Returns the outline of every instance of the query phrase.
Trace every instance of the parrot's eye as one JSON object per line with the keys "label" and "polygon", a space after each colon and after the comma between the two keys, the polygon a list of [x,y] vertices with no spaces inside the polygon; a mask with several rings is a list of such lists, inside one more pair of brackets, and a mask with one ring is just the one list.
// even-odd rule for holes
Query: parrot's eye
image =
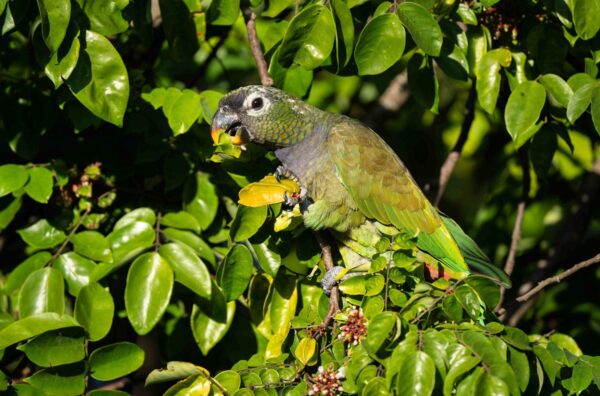
{"label": "parrot's eye", "polygon": [[263,107],[263,99],[261,98],[256,98],[252,100],[251,107],[256,110],[257,110]]}

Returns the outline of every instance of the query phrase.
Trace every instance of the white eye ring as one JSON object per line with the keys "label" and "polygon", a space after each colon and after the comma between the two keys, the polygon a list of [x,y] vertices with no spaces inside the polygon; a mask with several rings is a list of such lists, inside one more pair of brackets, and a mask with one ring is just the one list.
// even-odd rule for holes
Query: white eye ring
{"label": "white eye ring", "polygon": [[253,93],[248,95],[244,101],[244,106],[247,110],[247,114],[251,116],[257,116],[262,114],[268,110],[271,104],[271,102],[261,93]]}

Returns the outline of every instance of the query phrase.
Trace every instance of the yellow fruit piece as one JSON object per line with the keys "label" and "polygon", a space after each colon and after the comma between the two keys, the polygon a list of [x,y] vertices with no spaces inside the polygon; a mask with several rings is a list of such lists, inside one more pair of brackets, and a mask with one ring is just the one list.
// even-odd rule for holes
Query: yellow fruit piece
{"label": "yellow fruit piece", "polygon": [[289,195],[300,193],[300,187],[294,181],[286,179],[279,181],[273,176],[269,175],[258,182],[251,183],[243,188],[239,193],[239,203],[245,206],[254,207],[258,207],[266,205],[284,202],[286,193]]}

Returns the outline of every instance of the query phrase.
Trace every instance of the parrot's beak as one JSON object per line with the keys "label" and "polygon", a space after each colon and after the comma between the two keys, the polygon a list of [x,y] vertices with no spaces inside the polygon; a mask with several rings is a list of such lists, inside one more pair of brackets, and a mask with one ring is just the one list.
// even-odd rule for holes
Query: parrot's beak
{"label": "parrot's beak", "polygon": [[232,112],[226,107],[221,107],[214,115],[211,125],[211,136],[214,143],[218,144],[222,133],[226,133],[231,136],[230,142],[235,145],[242,146],[248,142],[248,136],[246,128],[242,124],[236,114]]}

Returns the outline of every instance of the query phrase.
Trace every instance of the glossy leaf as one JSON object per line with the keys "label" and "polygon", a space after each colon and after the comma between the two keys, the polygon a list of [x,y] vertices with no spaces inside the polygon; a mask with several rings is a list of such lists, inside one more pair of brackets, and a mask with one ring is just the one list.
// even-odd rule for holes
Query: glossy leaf
{"label": "glossy leaf", "polygon": [[3,293],[10,294],[15,291],[20,289],[29,275],[39,269],[45,266],[50,260],[52,256],[49,252],[39,252],[32,255],[16,266],[7,276],[3,288]]}
{"label": "glossy leaf", "polygon": [[53,367],[66,364],[73,363],[83,360],[85,356],[83,332],[79,329],[63,329],[44,333],[17,348],[25,353],[28,359],[37,365],[44,367]]}
{"label": "glossy leaf", "polygon": [[208,262],[214,267],[216,263],[215,255],[210,246],[199,237],[190,231],[186,231],[169,228],[162,230],[162,232],[169,240],[186,245],[194,250],[199,257]]}
{"label": "glossy leaf", "polygon": [[47,203],[52,194],[53,186],[53,176],[51,171],[43,167],[34,167],[29,170],[29,180],[24,188],[26,194],[39,203]]}
{"label": "glossy leaf", "polygon": [[80,33],[75,23],[71,22],[61,45],[55,53],[51,53],[45,46],[41,37],[41,33],[40,29],[36,29],[34,33],[33,45],[39,62],[43,65],[46,75],[53,83],[56,89],[60,86],[69,78],[76,66],[78,61],[81,48],[81,43],[79,39]]}
{"label": "glossy leaf", "polygon": [[473,356],[463,356],[458,358],[454,364],[449,368],[448,372],[444,381],[443,390],[444,396],[450,396],[455,386],[457,379],[471,370],[480,363],[481,359],[477,357]]}
{"label": "glossy leaf", "polygon": [[254,272],[253,261],[252,255],[246,247],[238,244],[233,246],[226,256],[220,269],[218,279],[226,301],[231,301],[236,299],[241,296],[246,289]]}
{"label": "glossy leaf", "polygon": [[110,249],[109,241],[100,233],[96,231],[83,231],[72,235],[71,240],[75,252],[90,259],[97,261],[103,261],[108,262],[112,261],[112,253]]}
{"label": "glossy leaf", "polygon": [[60,255],[55,262],[54,266],[59,269],[68,286],[68,290],[71,295],[76,297],[82,288],[88,284],[96,266],[94,262],[87,259],[74,252],[70,252]]}
{"label": "glossy leaf", "polygon": [[593,93],[596,87],[598,87],[598,83],[594,81],[586,84],[575,90],[568,104],[567,111],[567,117],[572,124],[579,119],[588,108],[591,104]]}
{"label": "glossy leaf", "polygon": [[393,331],[396,325],[397,317],[394,312],[386,311],[378,314],[368,320],[367,337],[364,346],[371,355],[377,355],[377,353],[382,347],[388,338],[394,334]]}
{"label": "glossy leaf", "polygon": [[84,12],[89,19],[92,30],[106,36],[114,35],[123,32],[128,29],[129,23],[124,17],[124,10],[129,4],[131,0],[78,0]]}
{"label": "glossy leaf", "polygon": [[258,232],[258,231],[265,221],[267,217],[267,206],[251,207],[240,205],[238,208],[237,212],[230,229],[230,237],[235,242],[240,242],[248,239]]}
{"label": "glossy leaf", "polygon": [[512,57],[510,51],[503,49],[495,49],[485,53],[482,57],[478,67],[476,86],[479,102],[484,110],[490,114],[494,112],[501,84],[501,77],[500,73],[501,67],[507,67],[511,62]]}
{"label": "glossy leaf", "polygon": [[189,213],[184,211],[179,211],[181,212],[167,213],[166,215],[162,216],[160,221],[162,225],[179,229],[190,230],[200,234],[201,229],[199,224],[197,220]]}
{"label": "glossy leaf", "polygon": [[63,231],[53,227],[46,219],[42,219],[28,227],[17,231],[17,232],[26,243],[31,246],[38,249],[48,249],[57,246],[65,240],[66,236]]}
{"label": "glossy leaf", "polygon": [[67,81],[70,90],[81,103],[96,116],[118,126],[122,126],[123,120],[129,97],[129,81],[127,71],[120,56],[107,38],[87,29],[85,36],[85,50],[81,53],[76,67]]}
{"label": "glossy leaf", "polygon": [[41,17],[42,33],[44,41],[49,49],[51,53],[55,53],[60,46],[65,36],[71,15],[71,5],[69,1],[55,0],[39,0],[37,1]]}
{"label": "glossy leaf", "polygon": [[118,266],[123,264],[137,256],[153,244],[155,237],[155,230],[147,222],[135,221],[112,231],[107,237],[113,256],[114,264]]}
{"label": "glossy leaf", "polygon": [[197,173],[184,185],[183,200],[184,209],[195,217],[203,230],[207,229],[214,219],[216,215],[218,204],[218,198],[216,194],[214,185],[209,181],[209,175],[201,173]]}
{"label": "glossy leaf", "polygon": [[284,271],[280,270],[275,279],[272,285],[272,293],[269,311],[271,326],[273,333],[277,333],[279,330],[288,325],[295,314],[298,300],[298,292],[296,286],[296,277],[284,274]]}
{"label": "glossy leaf", "polygon": [[404,28],[396,14],[386,13],[373,18],[365,27],[358,38],[354,54],[354,58],[360,75],[372,75],[381,73],[393,66],[402,56],[404,50],[406,37]]}
{"label": "glossy leaf", "polygon": [[4,165],[0,165],[0,197],[7,195],[20,189],[27,183],[29,175],[27,171],[24,167],[18,165],[10,164],[6,164]]}
{"label": "glossy leaf", "polygon": [[44,313],[27,317],[13,322],[0,330],[0,350],[17,343],[32,338],[48,331],[71,327],[79,327],[79,325],[72,316],[66,315],[60,315],[56,313]]}
{"label": "glossy leaf", "polygon": [[600,14],[600,1],[596,0],[576,0],[571,2],[572,6],[573,21],[577,34],[584,40],[588,40],[594,37],[600,29],[600,21],[596,16]]}
{"label": "glossy leaf", "polygon": [[23,202],[22,197],[14,197],[14,198],[10,196],[0,200],[0,231],[4,230],[14,219],[17,214],[21,208]]}
{"label": "glossy leaf", "polygon": [[98,341],[105,337],[109,332],[112,325],[115,308],[112,295],[98,283],[93,282],[82,288],[79,293],[75,302],[74,316],[77,321],[86,331],[90,341]]}
{"label": "glossy leaf", "polygon": [[191,326],[193,335],[195,340],[203,354],[207,355],[212,349],[226,334],[233,320],[236,306],[235,300],[226,303],[224,297],[216,285],[213,284],[210,306],[202,309],[196,305],[193,306],[191,317]]}
{"label": "glossy leaf", "polygon": [[333,48],[335,32],[335,26],[330,10],[319,4],[315,4],[305,8],[297,15],[292,20],[284,37],[281,47],[279,61],[284,67],[288,67],[294,64],[299,65],[308,70],[316,69],[329,55]]}
{"label": "glossy leaf", "polygon": [[125,289],[125,306],[128,318],[134,329],[138,334],[143,335],[151,331],[161,318],[166,309],[170,299],[173,286],[173,272],[171,268],[158,253],[146,253],[136,259],[129,269]]}
{"label": "glossy leaf", "polygon": [[235,393],[240,387],[241,383],[241,378],[239,374],[235,371],[231,370],[227,370],[219,373],[215,375],[214,380],[216,381],[231,394]]}
{"label": "glossy leaf", "polygon": [[145,386],[148,386],[160,383],[171,381],[184,379],[193,376],[208,376],[211,374],[205,369],[188,362],[174,361],[169,361],[165,369],[156,369],[151,372],[146,379]]}
{"label": "glossy leaf", "polygon": [[18,308],[20,318],[50,312],[61,314],[64,312],[64,306],[65,302],[64,295],[64,284],[63,279],[59,271],[53,268],[42,268],[30,274],[25,281],[19,293]]}
{"label": "glossy leaf", "polygon": [[600,134],[600,86],[596,86],[592,92],[591,106],[591,110],[592,120],[597,133]]}
{"label": "glossy leaf", "polygon": [[211,277],[209,272],[202,260],[198,257],[192,248],[182,244],[170,243],[160,247],[159,252],[160,256],[170,265],[174,272],[175,276],[175,280],[184,285],[198,295],[206,299],[210,299],[211,283]]}
{"label": "glossy leaf", "polygon": [[140,207],[142,208],[137,208],[129,212],[124,215],[116,222],[114,226],[114,230],[120,229],[129,224],[135,222],[144,222],[154,227],[156,220],[156,215],[153,209],[145,207]]}
{"label": "glossy leaf", "polygon": [[84,393],[85,389],[85,365],[80,363],[70,365],[45,369],[38,371],[30,377],[25,380],[34,387],[43,391],[47,395],[78,396]]}
{"label": "glossy leaf", "polygon": [[[546,92],[543,86],[537,82],[527,81],[519,85],[511,94],[506,105],[505,116],[505,121],[507,129],[513,140],[517,146],[525,140],[523,134],[535,124],[538,120],[545,103],[546,97]],[[526,136],[527,139],[532,136]]]}
{"label": "glossy leaf", "polygon": [[541,76],[539,80],[546,90],[551,98],[563,107],[567,108],[570,100],[573,94],[573,90],[571,88],[560,76],[553,74],[546,74]]}
{"label": "glossy leaf", "polygon": [[317,345],[315,338],[302,338],[296,348],[295,353],[296,359],[303,365],[307,365],[311,360],[315,354]]}
{"label": "glossy leaf", "polygon": [[397,10],[398,15],[403,24],[409,31],[413,39],[419,48],[423,50],[426,54],[433,56],[439,56],[443,41],[443,35],[440,27],[437,21],[429,11],[421,5],[415,2],[404,2],[398,5]]}
{"label": "glossy leaf", "polygon": [[211,3],[207,12],[208,13],[209,23],[213,25],[219,25],[228,26],[233,24],[236,20],[239,14],[240,6],[240,0],[213,0]]}
{"label": "glossy leaf", "polygon": [[435,366],[433,360],[425,352],[417,351],[407,355],[403,362],[397,378],[396,389],[397,394],[401,396],[406,395],[431,395],[435,384]]}
{"label": "glossy leaf", "polygon": [[97,380],[108,381],[124,376],[138,369],[144,363],[144,352],[141,348],[134,344],[129,342],[120,342],[107,345],[93,351],[89,357],[90,375]]}

